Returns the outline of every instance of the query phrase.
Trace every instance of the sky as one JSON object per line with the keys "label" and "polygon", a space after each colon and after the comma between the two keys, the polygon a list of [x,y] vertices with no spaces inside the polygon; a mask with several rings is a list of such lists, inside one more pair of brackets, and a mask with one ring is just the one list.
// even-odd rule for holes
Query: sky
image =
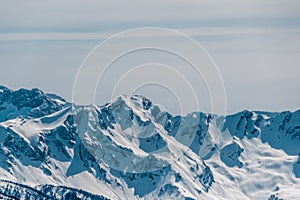
{"label": "sky", "polygon": [[[84,60],[94,47],[113,35],[131,29],[147,27],[158,27],[176,30],[185,34],[201,44],[215,63],[223,80],[226,93],[226,113],[233,113],[246,109],[272,111],[295,110],[300,108],[299,82],[300,78],[300,2],[291,0],[281,1],[277,0],[227,1],[199,1],[189,0],[143,1],[139,0],[126,1],[65,1],[27,1],[1,0],[0,13],[0,84],[14,89],[23,88],[39,88],[46,92],[55,93],[72,102],[73,88],[78,71]],[[165,53],[154,51],[143,51],[134,53],[115,63],[96,87],[95,102],[100,105],[110,100],[111,93],[123,74],[138,65],[150,63],[161,63],[183,71],[185,79],[176,78],[174,83],[171,75],[165,75],[159,70],[155,77],[161,80],[167,76],[173,88],[178,89],[177,93],[171,90],[171,86],[164,86],[160,84],[149,84],[141,85],[135,92],[145,95],[161,106],[173,113],[186,112],[196,109],[206,112],[212,111],[211,97],[204,80],[193,77],[193,73],[188,70],[190,66],[183,62]],[[168,35],[151,35],[123,38],[124,45],[129,45],[141,38],[148,40],[159,40],[163,43],[168,44]],[[183,108],[177,98],[182,99],[188,105],[191,98],[185,80],[190,82],[200,103],[199,108],[189,107]],[[183,45],[181,46],[190,55],[197,57],[198,53]],[[127,83],[134,82],[132,78],[120,84],[126,91]],[[109,50],[101,55],[110,57]],[[150,64],[147,69],[156,68]],[[116,45],[108,48],[120,48]],[[81,91],[84,100],[85,91]],[[174,42],[178,47],[182,44]],[[170,45],[175,41],[169,41]]]}

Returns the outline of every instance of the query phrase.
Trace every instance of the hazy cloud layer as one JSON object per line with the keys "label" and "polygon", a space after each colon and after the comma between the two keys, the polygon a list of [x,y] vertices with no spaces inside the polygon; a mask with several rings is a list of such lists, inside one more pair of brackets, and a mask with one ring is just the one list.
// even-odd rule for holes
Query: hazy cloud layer
{"label": "hazy cloud layer", "polygon": [[[299,64],[300,60],[300,1],[257,0],[245,2],[237,1],[193,1],[189,0],[155,1],[135,1],[108,1],[53,1],[49,2],[33,1],[2,1],[0,8],[0,83],[13,88],[26,87],[38,87],[50,92],[55,92],[70,100],[72,95],[72,88],[76,73],[84,58],[93,47],[111,35],[127,29],[148,26],[162,27],[176,29],[191,36],[204,46],[213,58],[220,69],[224,80],[228,99],[228,111],[233,112],[244,109],[282,110],[299,108],[300,96],[298,89],[300,74]],[[155,97],[155,90],[143,91],[157,102],[164,105],[170,102],[167,97],[161,98],[163,92],[159,91]],[[209,97],[206,91],[198,95],[204,99],[201,108],[205,111],[209,111]],[[157,34],[150,37],[165,37]],[[106,100],[99,97],[99,103]],[[167,109],[171,109],[173,104],[170,105]],[[177,108],[172,111],[177,112]]]}

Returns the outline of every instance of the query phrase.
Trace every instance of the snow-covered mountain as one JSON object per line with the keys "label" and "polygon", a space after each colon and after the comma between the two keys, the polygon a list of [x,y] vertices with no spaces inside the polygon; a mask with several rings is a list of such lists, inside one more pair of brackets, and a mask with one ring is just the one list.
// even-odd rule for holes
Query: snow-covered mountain
{"label": "snow-covered mountain", "polygon": [[13,91],[1,85],[0,95],[0,198],[5,199],[272,199],[298,199],[300,194],[300,111],[276,113],[243,111],[234,115],[220,116],[197,112],[191,113],[184,116],[174,116],[155,105],[148,99],[142,96],[121,96],[102,106],[95,105],[81,106],[70,104],[57,95],[44,93],[38,89]]}

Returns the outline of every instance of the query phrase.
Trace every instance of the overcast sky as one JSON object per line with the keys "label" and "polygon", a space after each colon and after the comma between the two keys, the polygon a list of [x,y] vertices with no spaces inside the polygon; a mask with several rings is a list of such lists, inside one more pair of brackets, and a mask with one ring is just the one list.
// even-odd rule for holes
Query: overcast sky
{"label": "overcast sky", "polygon": [[[37,87],[47,92],[56,93],[71,101],[72,97],[72,89],[77,71],[87,54],[100,42],[114,34],[128,29],[144,27],[162,27],[178,30],[190,36],[202,45],[208,52],[218,67],[224,81],[227,97],[227,112],[232,113],[245,109],[275,111],[300,109],[300,94],[299,90],[300,70],[300,2],[288,0],[282,1],[275,0],[227,1],[194,1],[190,0],[144,1],[139,0],[123,1],[46,1],[24,1],[2,0],[0,8],[0,84],[16,89],[22,87],[30,88]],[[154,86],[138,90],[138,92],[144,94],[174,113],[178,112],[175,102],[168,91],[161,87]],[[197,94],[201,101],[201,110],[210,112],[209,95],[200,83]],[[100,95],[95,100],[101,104],[107,100],[105,93],[101,96],[102,91],[98,91]],[[157,56],[150,52],[143,62],[151,62],[151,58]],[[141,55],[127,58],[127,65],[137,57],[141,59]],[[116,64],[114,70],[118,72],[122,64]],[[178,80],[178,88],[183,85]],[[111,83],[102,83],[114,85],[114,78]]]}

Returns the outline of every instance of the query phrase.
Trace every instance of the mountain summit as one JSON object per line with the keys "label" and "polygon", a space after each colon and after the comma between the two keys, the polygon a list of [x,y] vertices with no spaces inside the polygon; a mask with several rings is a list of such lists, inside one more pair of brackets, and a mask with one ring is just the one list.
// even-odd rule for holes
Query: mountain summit
{"label": "mountain summit", "polygon": [[146,97],[139,95],[128,97],[123,95],[102,106],[96,105],[80,106],[69,103],[57,95],[44,93],[37,89],[21,89],[16,92],[0,85],[0,198],[7,199],[272,199],[297,199],[300,193],[300,111],[275,113],[243,111],[232,115],[220,116],[197,112],[190,113],[185,116],[174,116],[167,112],[163,111]]}

